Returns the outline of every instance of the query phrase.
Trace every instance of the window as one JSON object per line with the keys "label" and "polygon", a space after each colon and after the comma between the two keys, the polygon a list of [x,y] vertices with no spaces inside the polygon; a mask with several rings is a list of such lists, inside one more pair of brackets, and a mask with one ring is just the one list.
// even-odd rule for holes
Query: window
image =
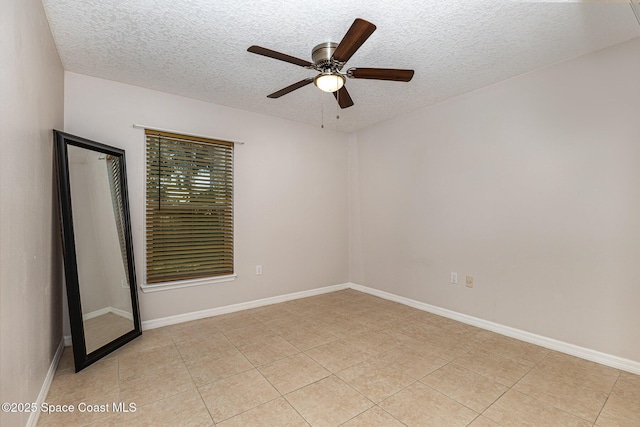
{"label": "window", "polygon": [[145,129],[147,158],[146,201],[146,283],[153,284],[233,274],[233,143]]}
{"label": "window", "polygon": [[[107,172],[115,220],[119,243],[120,251],[123,262],[125,272],[129,271],[127,255],[127,251],[125,233],[125,212],[122,201],[122,175],[120,158],[112,155],[105,155]],[[127,281],[130,279],[127,276]]]}

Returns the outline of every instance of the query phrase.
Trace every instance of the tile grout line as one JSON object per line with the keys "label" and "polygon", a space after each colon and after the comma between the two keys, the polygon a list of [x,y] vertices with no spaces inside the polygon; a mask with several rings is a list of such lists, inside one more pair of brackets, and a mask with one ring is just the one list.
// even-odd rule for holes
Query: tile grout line
{"label": "tile grout line", "polygon": [[620,379],[621,375],[621,372],[618,372],[618,375],[605,400],[596,417],[593,423],[594,427],[597,422],[608,401],[612,394],[615,387]]}
{"label": "tile grout line", "polygon": [[[311,425],[306,419],[286,398],[268,378],[264,375],[260,369],[260,367],[264,367],[281,360],[300,354],[304,354],[304,352],[297,348],[297,347],[290,343],[298,352],[272,361],[268,363],[257,366],[247,358],[246,354],[222,331],[221,332],[225,337],[234,347],[238,351],[245,357],[262,378],[277,392],[279,396],[259,404],[253,407],[220,421],[223,422],[250,411],[258,407],[281,398],[285,400],[290,407],[308,424]],[[258,319],[254,316],[250,314],[254,319],[264,326],[270,329],[267,325],[264,324],[265,322]],[[288,342],[286,339],[275,332],[276,335]],[[241,327],[229,329],[229,330],[240,329]],[[302,388],[310,384],[308,384],[299,388]],[[228,378],[234,375],[232,375],[225,378]]]}
{"label": "tile grout line", "polygon": [[[616,380],[613,385],[605,400],[605,401],[593,422],[590,421],[582,416],[576,415],[564,409],[559,407],[552,403],[541,400],[536,397],[520,391],[518,390],[512,390],[515,392],[520,393],[545,405],[548,405],[566,414],[579,419],[583,420],[592,424],[593,426],[596,422],[601,412],[609,398],[612,391],[620,376],[620,371],[614,368],[610,368],[617,370],[617,375]],[[511,390],[542,362],[549,356],[553,353],[550,350],[549,353],[535,365],[508,390]]]}
{"label": "tile grout line", "polygon": [[208,413],[212,423],[215,425],[217,424],[214,419],[207,404],[205,402],[199,387],[195,382],[192,374],[187,365],[183,355],[180,351],[180,349],[174,339],[173,334],[169,333],[171,339],[177,350],[179,355],[185,366],[194,385],[196,391],[197,391],[201,401]]}
{"label": "tile grout line", "polygon": [[515,392],[519,392],[516,390],[514,390],[514,387],[532,371],[533,371],[538,364],[542,363],[543,360],[547,358],[548,354],[550,354],[550,352],[549,352],[539,361],[535,364],[517,381],[512,385],[489,405],[480,415],[484,416],[489,419],[493,421],[498,422],[494,420],[483,414],[490,408],[508,392],[512,390]]}
{"label": "tile grout line", "polygon": [[[301,414],[295,406],[287,399],[286,395],[282,395],[282,398],[286,401],[289,406],[291,406],[296,413],[310,426],[312,426],[311,425],[310,421],[305,418],[303,414]],[[293,393],[293,392],[294,391],[290,392]]]}

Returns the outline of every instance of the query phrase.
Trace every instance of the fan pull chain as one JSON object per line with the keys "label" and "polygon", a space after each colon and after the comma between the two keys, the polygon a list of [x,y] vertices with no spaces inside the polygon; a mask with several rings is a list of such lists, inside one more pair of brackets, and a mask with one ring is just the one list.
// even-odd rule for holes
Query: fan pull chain
{"label": "fan pull chain", "polygon": [[324,92],[320,91],[321,101],[321,128],[324,128]]}
{"label": "fan pull chain", "polygon": [[338,90],[336,93],[336,119],[340,119],[339,112],[339,99],[340,95]]}

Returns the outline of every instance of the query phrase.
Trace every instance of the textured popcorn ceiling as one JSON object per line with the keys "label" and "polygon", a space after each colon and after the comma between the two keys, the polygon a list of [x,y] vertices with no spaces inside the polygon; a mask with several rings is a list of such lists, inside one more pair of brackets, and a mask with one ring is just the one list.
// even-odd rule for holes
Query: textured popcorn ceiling
{"label": "textured popcorn ceiling", "polygon": [[[43,0],[60,56],[66,70],[190,97],[223,105],[320,126],[323,101],[325,126],[349,132],[505,79],[640,36],[640,27],[626,2],[533,2],[498,0],[398,0],[394,1],[330,0]],[[308,60],[315,45],[327,41],[339,42],[356,16],[373,22],[378,28],[345,67],[390,67],[415,69],[415,77],[408,83],[347,79],[347,86],[356,105],[340,112],[340,120],[335,119],[336,110],[334,97],[310,85],[277,99],[267,99],[266,95],[315,74],[309,70],[276,60],[248,53],[245,49],[255,44]]]}

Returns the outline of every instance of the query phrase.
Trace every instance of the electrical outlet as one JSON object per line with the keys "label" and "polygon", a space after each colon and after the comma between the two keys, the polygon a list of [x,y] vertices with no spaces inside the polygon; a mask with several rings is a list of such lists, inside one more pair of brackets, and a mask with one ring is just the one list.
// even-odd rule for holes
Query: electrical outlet
{"label": "electrical outlet", "polygon": [[451,284],[458,284],[458,277],[457,273],[453,272],[451,272],[451,276],[450,280]]}
{"label": "electrical outlet", "polygon": [[256,265],[256,275],[261,275],[262,273],[262,265]]}
{"label": "electrical outlet", "polygon": [[466,276],[466,287],[471,288],[473,288],[474,283],[473,285],[474,280],[473,276]]}

